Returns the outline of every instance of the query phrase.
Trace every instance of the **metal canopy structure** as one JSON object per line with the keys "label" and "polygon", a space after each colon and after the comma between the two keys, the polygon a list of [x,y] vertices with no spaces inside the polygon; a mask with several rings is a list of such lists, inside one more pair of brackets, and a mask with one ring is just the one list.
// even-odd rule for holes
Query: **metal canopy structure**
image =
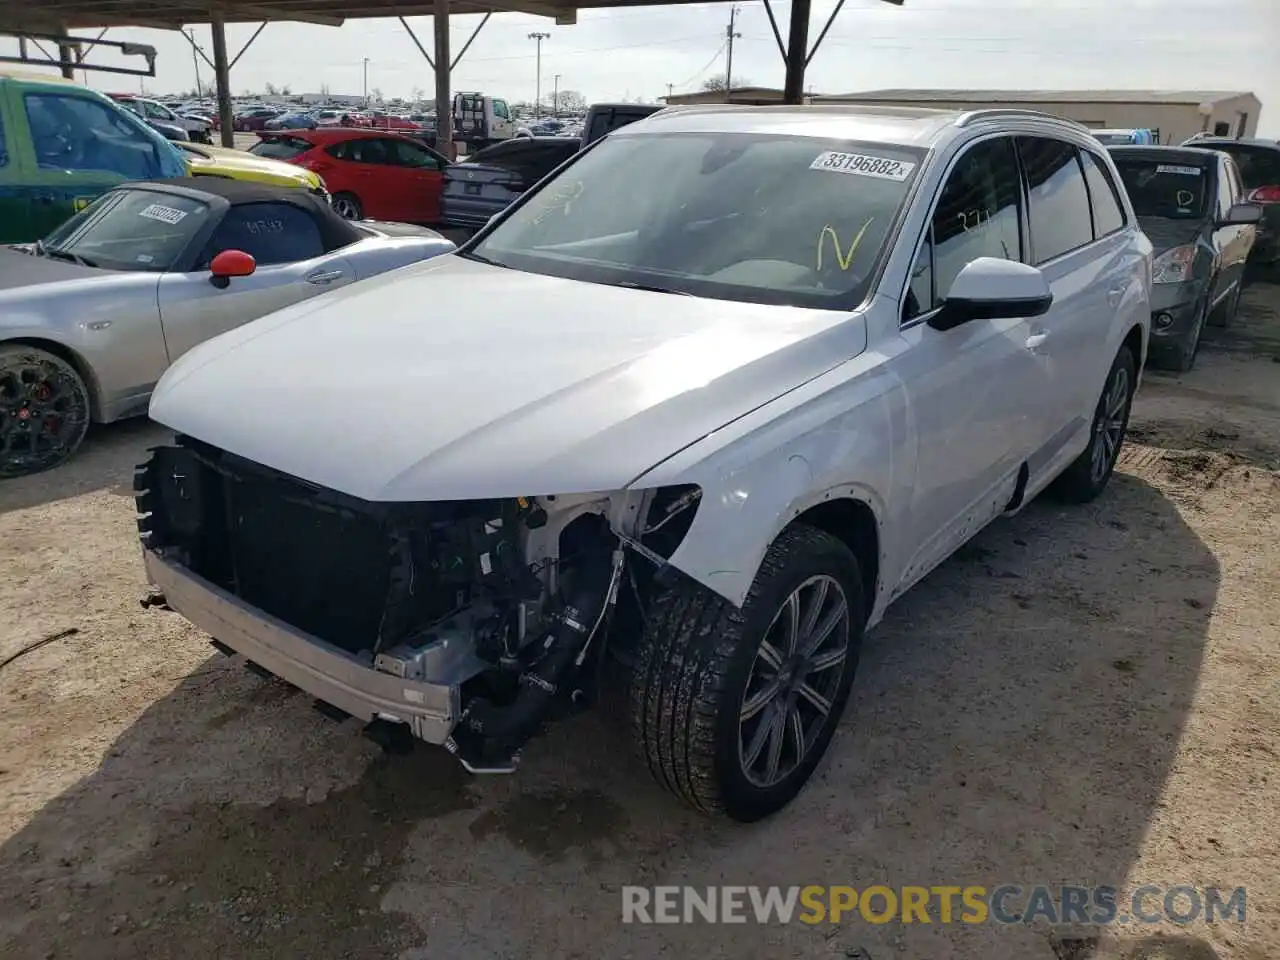
{"label": "metal canopy structure", "polygon": [[[233,122],[229,70],[261,31],[261,26],[234,58],[228,58],[225,24],[290,21],[340,27],[348,19],[398,18],[434,71],[438,147],[449,152],[452,142],[450,73],[492,13],[514,12],[553,18],[560,26],[576,24],[578,10],[651,6],[678,6],[703,0],[441,0],[196,0],[0,0],[0,32],[21,36],[37,33],[67,38],[58,45],[64,76],[81,67],[82,56],[66,32],[84,28],[139,27],[177,30],[194,23],[211,25],[222,142],[231,147]],[[808,39],[812,0],[792,0],[788,35],[785,43],[769,1],[764,4],[786,71],[784,103],[802,102],[805,69],[846,1],[840,0],[811,48]],[[450,57],[449,15],[484,14],[484,19],[456,57]],[[435,23],[433,56],[418,39],[404,18],[412,16],[431,16]],[[900,7],[905,0],[881,0]]]}

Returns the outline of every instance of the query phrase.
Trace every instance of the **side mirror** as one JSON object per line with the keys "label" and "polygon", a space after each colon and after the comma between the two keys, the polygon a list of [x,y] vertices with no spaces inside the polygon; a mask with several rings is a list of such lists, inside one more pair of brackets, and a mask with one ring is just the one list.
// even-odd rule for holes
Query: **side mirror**
{"label": "side mirror", "polygon": [[1247,202],[1233,204],[1225,217],[1218,223],[1219,227],[1238,225],[1249,225],[1258,223],[1263,218],[1263,209],[1260,204]]}
{"label": "side mirror", "polygon": [[256,269],[256,261],[251,255],[243,251],[231,249],[220,252],[212,260],[210,266],[211,277],[210,282],[216,287],[223,289],[228,286],[232,277],[241,277],[248,276],[254,273]]}
{"label": "side mirror", "polygon": [[980,257],[967,264],[956,277],[941,307],[927,322],[934,329],[945,331],[973,320],[1040,316],[1048,311],[1053,301],[1053,295],[1043,274],[1038,268],[1018,262],[990,257]]}

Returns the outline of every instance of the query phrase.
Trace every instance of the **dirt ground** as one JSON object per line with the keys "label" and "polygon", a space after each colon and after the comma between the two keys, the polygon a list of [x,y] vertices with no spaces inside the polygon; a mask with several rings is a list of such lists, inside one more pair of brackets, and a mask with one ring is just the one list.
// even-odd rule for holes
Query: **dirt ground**
{"label": "dirt ground", "polygon": [[[529,747],[518,776],[472,779],[438,749],[386,757],[350,723],[322,718],[305,697],[249,674],[174,613],[142,610],[130,470],[164,434],[144,422],[99,429],[71,466],[0,488],[0,660],[36,638],[77,629],[0,669],[0,958],[241,960],[826,957],[1012,960],[1259,960],[1280,957],[1280,473],[1280,286],[1254,285],[1233,330],[1212,330],[1193,374],[1147,376],[1136,410],[1131,445],[1107,495],[1087,509],[1038,504],[993,526],[903,599],[869,638],[843,726],[817,779],[788,811],[753,828],[709,822],[683,810],[651,784],[618,736],[591,714],[569,720]],[[925,925],[623,926],[620,887],[626,884],[876,884],[1194,884],[1247,888],[1247,923],[1115,930],[1073,943],[1045,925]]]}

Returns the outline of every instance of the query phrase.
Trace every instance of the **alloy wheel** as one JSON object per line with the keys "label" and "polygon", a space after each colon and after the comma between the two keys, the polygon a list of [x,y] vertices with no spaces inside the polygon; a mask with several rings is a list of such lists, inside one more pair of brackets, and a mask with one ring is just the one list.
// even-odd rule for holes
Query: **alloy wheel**
{"label": "alloy wheel", "polygon": [[1113,466],[1122,443],[1127,423],[1130,395],[1128,370],[1121,366],[1117,365],[1099,404],[1094,426],[1094,439],[1091,464],[1091,479],[1096,483],[1101,483]]}
{"label": "alloy wheel", "polygon": [[60,461],[66,456],[82,434],[87,414],[84,398],[77,384],[64,375],[57,366],[37,356],[24,357],[0,368],[0,475],[16,475]]}
{"label": "alloy wheel", "polygon": [[804,762],[823,727],[830,721],[833,703],[849,658],[851,627],[849,604],[841,584],[832,576],[816,575],[805,580],[785,598],[765,634],[751,668],[740,707],[738,745],[739,762],[747,781],[765,789],[779,784]]}

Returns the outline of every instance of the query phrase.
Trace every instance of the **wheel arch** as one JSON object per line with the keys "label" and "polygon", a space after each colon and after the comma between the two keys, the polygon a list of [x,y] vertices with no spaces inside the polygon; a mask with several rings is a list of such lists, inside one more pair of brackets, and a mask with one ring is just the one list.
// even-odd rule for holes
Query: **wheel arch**
{"label": "wheel arch", "polygon": [[99,382],[92,367],[84,357],[72,348],[60,342],[39,337],[17,337],[0,341],[0,347],[18,345],[27,346],[42,350],[58,357],[69,364],[84,381],[88,394],[90,406],[90,419],[94,422],[101,422],[102,412],[101,390]]}
{"label": "wheel arch", "polygon": [[864,609],[869,614],[876,605],[881,566],[881,542],[879,522],[876,512],[864,498],[828,494],[822,501],[803,510],[780,531],[778,536],[791,527],[802,524],[822,530],[840,540],[856,556],[861,574]]}
{"label": "wheel arch", "polygon": [[1122,345],[1130,349],[1135,359],[1135,363],[1140,372],[1145,366],[1146,356],[1145,352],[1147,345],[1142,324],[1134,324],[1125,336]]}

